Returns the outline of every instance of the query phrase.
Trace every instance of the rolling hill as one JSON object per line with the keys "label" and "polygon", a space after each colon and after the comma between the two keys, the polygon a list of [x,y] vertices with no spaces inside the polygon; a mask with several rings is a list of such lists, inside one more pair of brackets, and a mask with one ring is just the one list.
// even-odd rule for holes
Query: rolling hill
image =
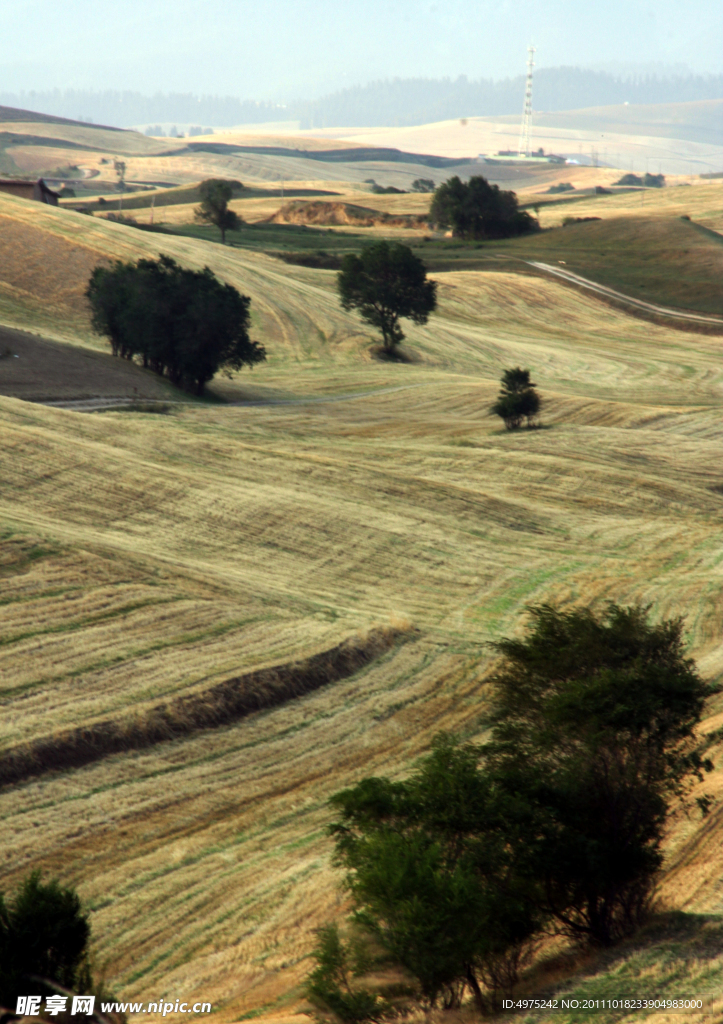
{"label": "rolling hill", "polygon": [[[375,361],[367,328],[339,308],[333,272],[283,264],[263,253],[181,236],[157,235],[0,194],[0,237],[16,241],[3,252],[0,321],[97,350],[82,299],[86,271],[98,260],[168,253],[194,268],[206,265],[252,298],[252,334],[268,347],[269,362],[214,388],[244,405],[190,405],[89,415],[0,397],[1,675],[4,707],[0,754],[73,727],[124,719],[249,671],[297,661],[390,624],[405,635],[354,674],[242,721],[2,787],[0,809],[8,837],[1,882],[7,890],[34,866],[76,885],[91,909],[95,954],[111,988],[125,998],[194,997],[212,1000],[217,1019],[298,1020],[314,929],[346,911],[326,832],[330,794],[372,772],[402,776],[440,728],[479,738],[492,660],[486,641],[520,630],[528,603],[646,602],[654,616],[685,615],[689,649],[707,679],[723,674],[720,530],[723,517],[720,339],[644,322],[560,283],[504,269],[438,272],[439,309],[427,327],[408,327],[408,364]],[[718,802],[705,824],[678,808],[671,823],[662,896],[669,906],[719,920],[723,816]],[[530,366],[544,399],[542,429],[509,434],[489,412],[503,367]],[[710,955],[689,971],[712,1008],[718,1005],[723,961],[714,930]],[[672,983],[684,972],[683,940],[662,945],[641,975]],[[719,767],[723,698],[712,700],[703,725]],[[723,774],[720,766],[704,787],[720,802]]]}
{"label": "rolling hill", "polygon": [[[532,124],[532,148],[560,154],[589,165],[598,162],[602,168],[610,167],[641,172],[662,170],[667,175],[717,172],[723,169],[723,149],[720,133],[723,99],[672,104],[620,105],[563,111],[535,111]],[[465,116],[418,126],[373,128],[332,128],[308,133],[368,145],[385,145],[454,157],[473,156],[483,153],[493,157],[500,150],[518,150],[520,119],[519,113],[492,117]]]}

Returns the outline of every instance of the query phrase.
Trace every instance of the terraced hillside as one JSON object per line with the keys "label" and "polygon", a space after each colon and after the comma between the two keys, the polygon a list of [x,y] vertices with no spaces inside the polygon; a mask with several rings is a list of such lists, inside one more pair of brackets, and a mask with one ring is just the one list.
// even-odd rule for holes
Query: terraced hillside
{"label": "terraced hillside", "polygon": [[[0,753],[69,728],[132,716],[246,671],[316,654],[382,623],[408,632],[357,674],[239,722],[3,787],[0,812],[8,837],[0,882],[7,889],[35,865],[77,886],[91,907],[95,952],[113,989],[127,998],[212,999],[219,1021],[253,1016],[296,1021],[315,927],[345,910],[325,831],[330,793],[372,771],[401,775],[441,727],[478,737],[491,661],[485,641],[520,630],[528,602],[646,601],[655,616],[685,614],[691,653],[709,679],[722,674],[723,376],[719,339],[641,322],[553,281],[499,271],[438,273],[440,308],[427,327],[409,327],[406,351],[417,361],[397,365],[372,360],[368,331],[337,306],[334,273],[284,265],[263,255],[184,238],[157,236],[2,196],[0,215],[26,233],[38,263],[1,292],[2,317],[90,344],[80,300],[83,261],[166,251],[194,267],[206,264],[253,297],[255,335],[269,349],[269,361],[225,385],[227,396],[249,400],[245,406],[178,406],[162,415],[132,411],[85,415],[2,398],[0,664],[4,707]],[[663,897],[686,911],[720,914],[721,812],[718,803],[707,823],[675,813]],[[503,367],[530,366],[545,401],[541,429],[508,435],[488,412]],[[41,273],[57,253],[77,252],[71,282]],[[704,722],[718,764],[723,698],[715,699]],[[706,999],[718,998],[723,960],[718,951],[706,961]],[[721,799],[722,770],[704,788]]]}

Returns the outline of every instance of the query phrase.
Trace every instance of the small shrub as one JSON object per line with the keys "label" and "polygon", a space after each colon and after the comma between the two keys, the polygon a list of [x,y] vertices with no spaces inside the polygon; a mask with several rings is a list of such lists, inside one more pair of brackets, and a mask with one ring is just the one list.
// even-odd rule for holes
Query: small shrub
{"label": "small shrub", "polygon": [[317,966],[308,978],[307,993],[311,1003],[323,1012],[330,1013],[344,1024],[359,1024],[366,1021],[380,1021],[390,1015],[391,1007],[378,994],[359,987],[352,988],[351,979],[365,972],[371,964],[360,944],[346,943],[341,939],[336,924],[320,928],[318,934],[319,941],[313,955],[317,962]]}
{"label": "small shrub", "polygon": [[530,381],[530,371],[517,368],[504,371],[501,383],[502,387],[497,400],[491,411],[503,419],[507,430],[517,430],[526,418],[528,428],[532,426],[533,422],[541,407],[541,400],[535,389],[536,385]]}

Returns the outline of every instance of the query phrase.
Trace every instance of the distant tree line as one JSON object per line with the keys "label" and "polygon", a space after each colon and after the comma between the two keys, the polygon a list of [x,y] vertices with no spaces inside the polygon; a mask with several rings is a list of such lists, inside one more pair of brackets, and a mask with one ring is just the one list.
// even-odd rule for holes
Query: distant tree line
{"label": "distant tree line", "polygon": [[[147,96],[131,91],[56,90],[0,93],[0,103],[73,119],[92,119],[97,123],[127,127],[132,125],[166,123],[224,126],[272,121],[299,121],[304,129],[344,125],[410,125],[461,117],[519,113],[524,92],[524,75],[497,81],[489,79],[469,80],[465,75],[455,79],[394,79],[344,89],[316,100],[283,104],[242,100],[237,98],[173,93]],[[622,103],[665,103],[723,98],[723,75],[648,76],[622,76],[572,67],[539,68],[535,75],[535,103],[538,109],[553,111]]]}
{"label": "distant tree line", "polygon": [[[374,82],[364,86],[351,87],[314,101],[288,107],[286,117],[300,119],[302,128],[329,127],[340,125],[370,125],[381,126],[414,125],[462,117],[520,114],[525,85],[524,75],[499,81],[486,79],[470,80],[464,75],[456,79],[399,79]],[[553,111],[622,103],[665,103],[719,98],[723,97],[723,75],[672,77],[619,77],[606,73],[570,67],[539,68],[535,73],[535,104],[537,109]]]}
{"label": "distant tree line", "polygon": [[[193,137],[213,134],[213,129],[209,127],[205,128],[199,125],[195,126],[191,125],[188,129],[188,137]],[[166,137],[166,133],[159,123],[154,125],[148,125],[144,133],[147,137]],[[173,138],[184,138],[184,133],[178,131],[177,125],[172,125],[168,132],[168,137]]]}
{"label": "distant tree line", "polygon": [[113,355],[130,360],[138,357],[144,366],[167,378],[174,384],[201,395],[207,382],[222,368],[230,370],[265,360],[265,348],[248,337],[250,299],[229,285],[221,283],[208,267],[201,272],[184,268],[167,255],[157,259],[139,259],[136,263],[116,261],[109,267],[100,265],[93,271],[86,293],[91,306],[93,329],[109,339]]}

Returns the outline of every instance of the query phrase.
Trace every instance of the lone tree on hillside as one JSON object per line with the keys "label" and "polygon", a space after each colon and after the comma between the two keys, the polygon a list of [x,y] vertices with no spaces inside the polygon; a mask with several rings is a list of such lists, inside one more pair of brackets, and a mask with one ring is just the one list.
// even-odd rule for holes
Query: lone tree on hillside
{"label": "lone tree on hillside", "polygon": [[125,188],[125,183],[126,163],[123,161],[116,158],[113,165],[118,179],[118,183],[117,187],[119,191],[123,191]]}
{"label": "lone tree on hillside", "polygon": [[452,228],[454,236],[465,239],[500,239],[539,230],[539,222],[527,212],[519,210],[516,194],[511,191],[501,191],[498,185],[491,185],[483,176],[473,176],[464,184],[457,175],[436,188],[430,211],[430,221],[441,228]]}
{"label": "lone tree on hillside", "polygon": [[364,320],[378,328],[382,333],[384,350],[391,354],[404,335],[399,324],[399,318],[407,318],[418,324],[427,324],[430,313],[436,308],[436,283],[427,279],[424,263],[405,245],[383,241],[364,248],[361,255],[347,254],[342,261],[338,284],[342,307],[346,310],[357,309]]}
{"label": "lone tree on hillside", "polygon": [[433,193],[435,190],[435,182],[431,179],[418,178],[411,184],[411,191],[419,193]]}
{"label": "lone tree on hillside", "polygon": [[232,183],[223,179],[207,179],[201,183],[199,189],[201,204],[194,212],[197,220],[215,225],[221,232],[223,245],[225,243],[226,230],[239,230],[242,222],[236,213],[228,208],[228,203],[233,195]]}
{"label": "lone tree on hillside", "polygon": [[161,256],[159,260],[140,259],[136,263],[117,261],[110,267],[100,266],[93,271],[86,293],[92,308],[92,323],[96,332],[109,338],[114,355],[131,360],[138,355],[143,365],[168,378],[176,385],[202,394],[206,383],[222,368],[228,371],[265,360],[265,348],[248,337],[250,299],[229,285],[221,283],[208,267],[201,271],[186,270],[168,256]]}
{"label": "lone tree on hillside", "polygon": [[508,431],[520,428],[523,419],[526,418],[528,427],[532,426],[532,421],[541,408],[541,400],[535,389],[536,385],[530,381],[530,371],[517,368],[504,371],[501,382],[501,389],[498,398],[491,411],[502,418]]}

